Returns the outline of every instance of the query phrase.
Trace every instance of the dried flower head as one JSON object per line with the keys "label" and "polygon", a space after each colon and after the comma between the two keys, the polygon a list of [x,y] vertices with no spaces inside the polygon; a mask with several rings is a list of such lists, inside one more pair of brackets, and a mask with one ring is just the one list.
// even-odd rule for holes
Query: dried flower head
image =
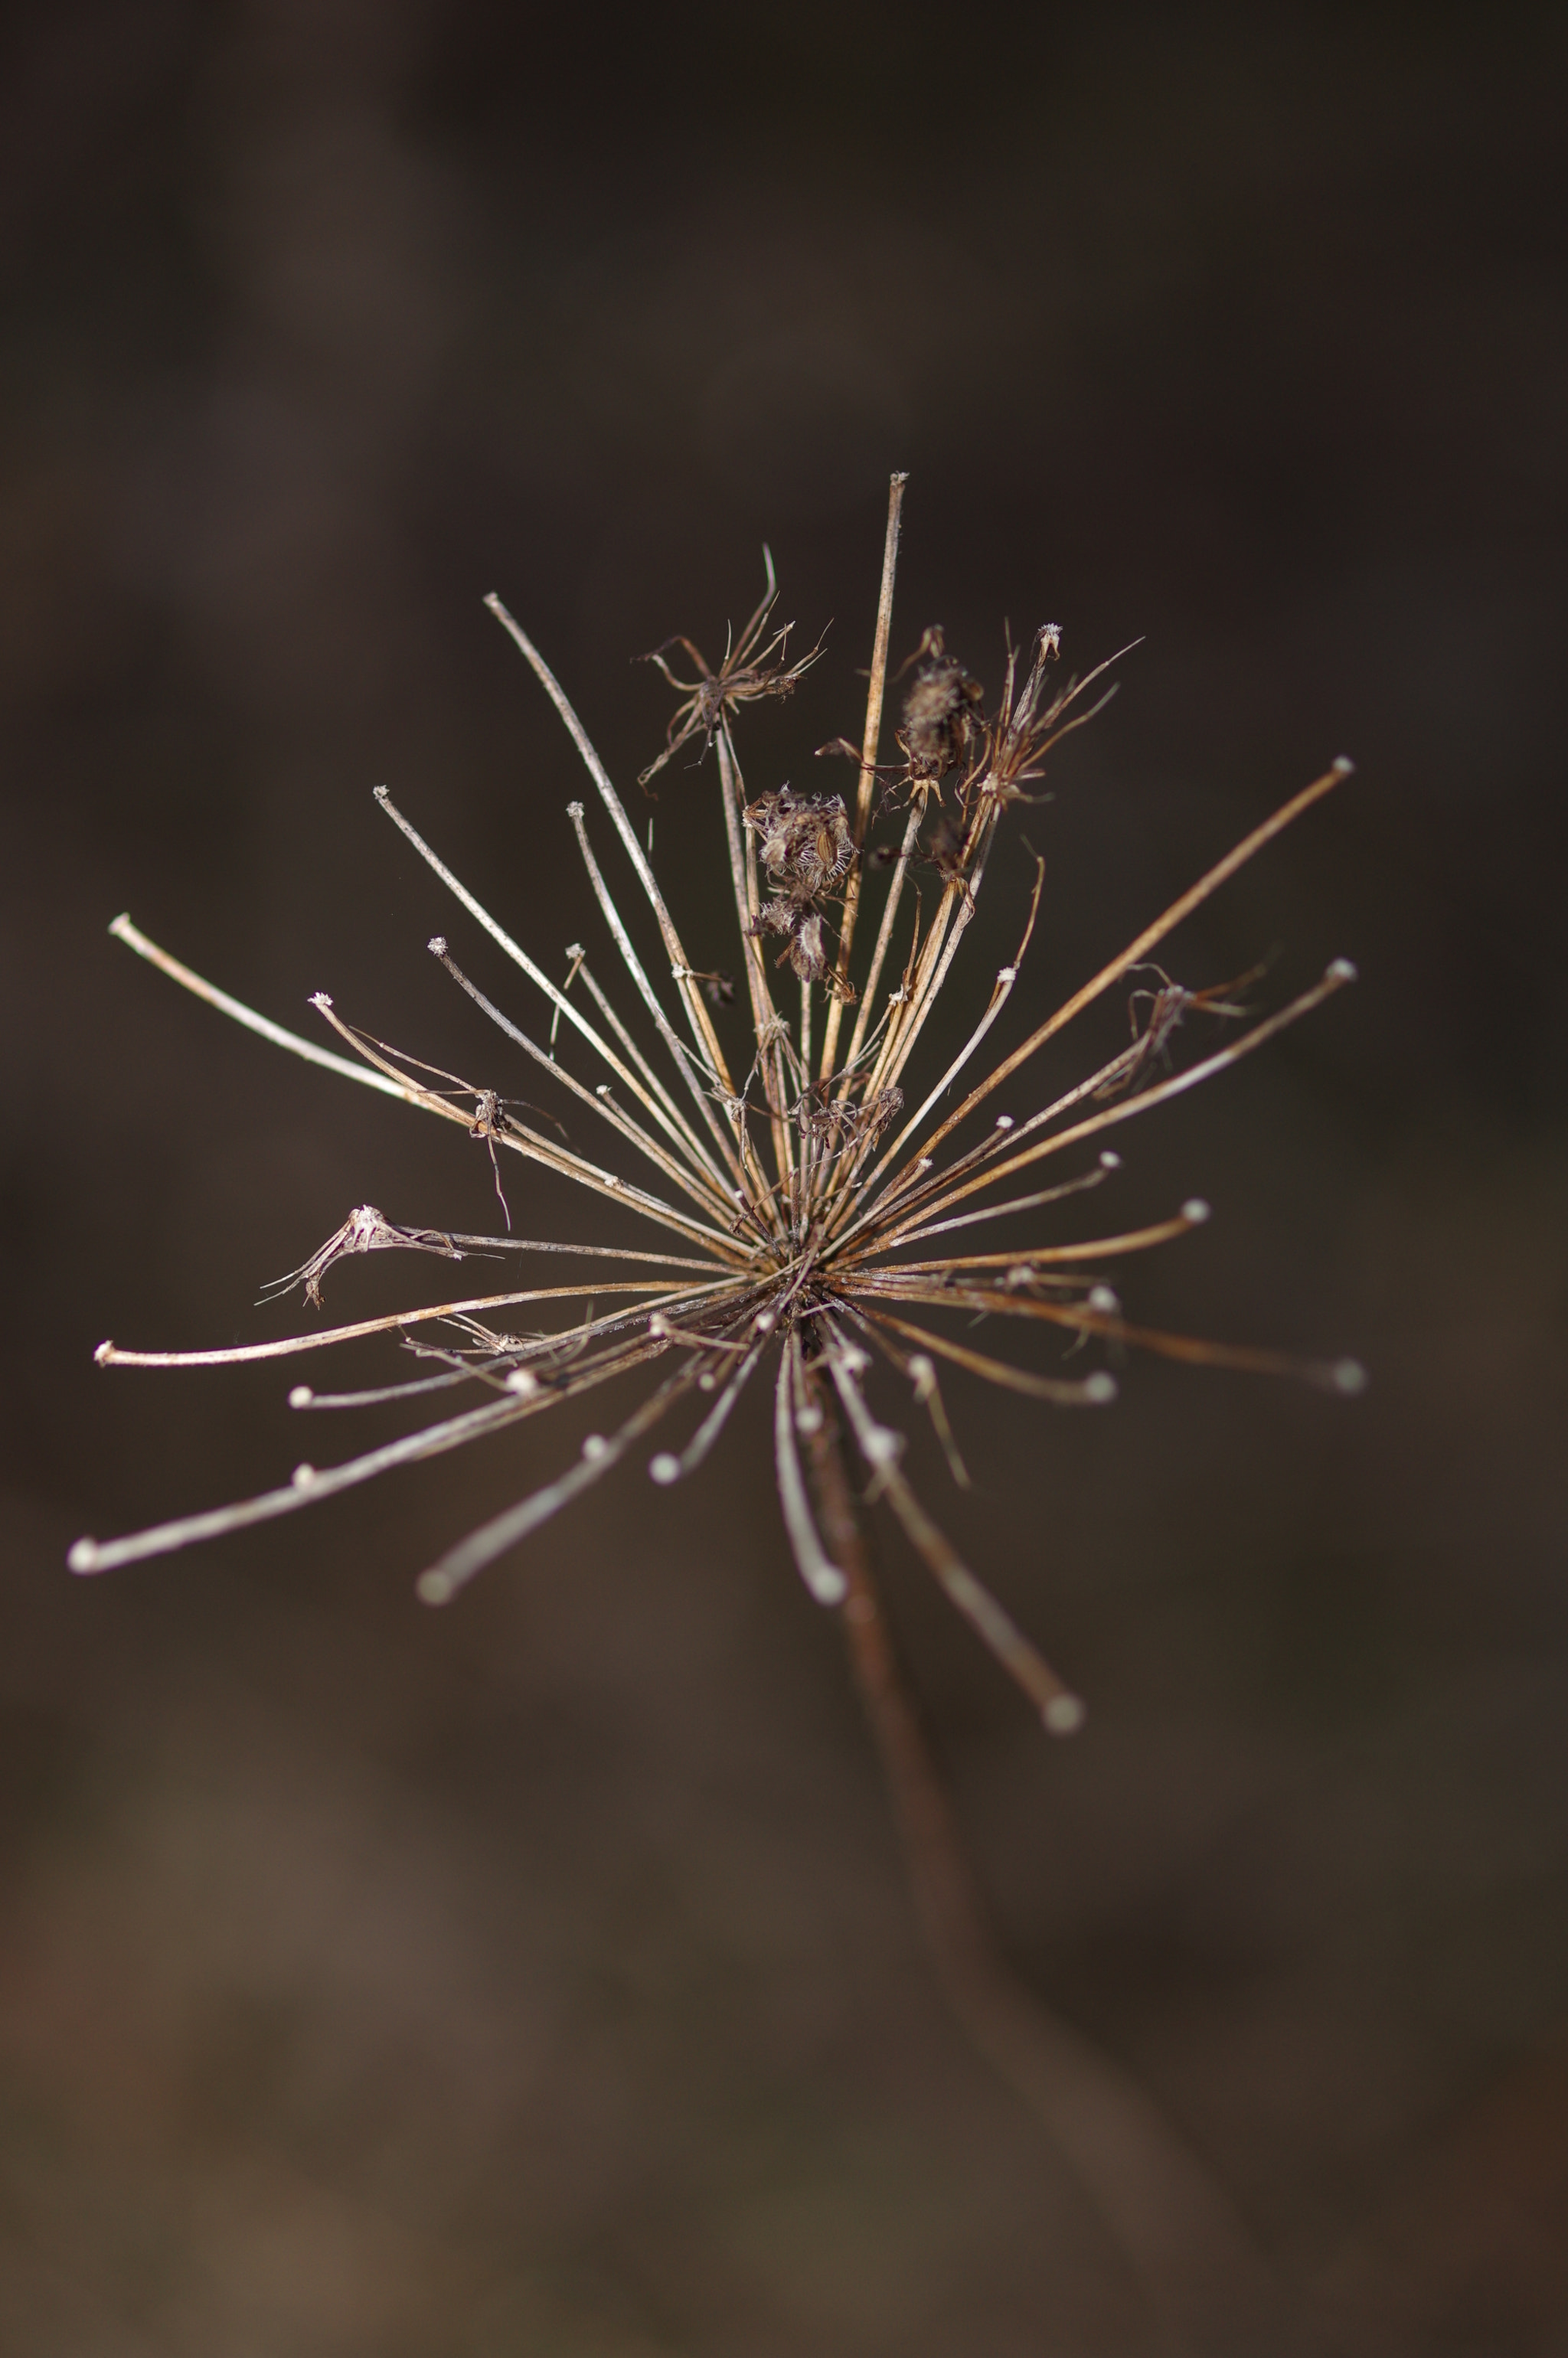
{"label": "dried flower head", "polygon": [[[777,593],[772,553],[763,547],[767,588],[737,642],[728,637],[724,657],[716,672],[692,640],[678,633],[639,660],[653,663],[686,698],[670,722],[664,750],[638,776],[644,790],[680,748],[698,735],[703,739],[702,754],[710,748],[716,730],[746,704],[786,698],[821,654],[822,639],[792,666],[771,659],[784,654],[794,623],[784,624],[768,639],[767,632]],[[683,647],[697,669],[697,680],[682,680],[669,668],[667,650]]]}
{"label": "dried flower head", "polygon": [[[537,650],[497,600],[489,601],[560,712],[664,946],[667,974],[651,971],[635,947],[579,803],[568,806],[577,845],[633,1004],[618,1010],[577,943],[558,984],[452,873],[383,788],[376,796],[392,822],[550,1009],[548,1038],[538,1038],[478,990],[439,936],[429,949],[520,1054],[615,1140],[612,1159],[600,1162],[525,1103],[420,1064],[345,1020],[324,993],[313,1002],[350,1055],[299,1040],[193,975],[121,917],[112,930],[187,987],[277,1044],[449,1121],[497,1152],[565,1176],[646,1225],[646,1245],[600,1247],[400,1227],[363,1206],[287,1280],[319,1305],[323,1275],[346,1255],[400,1249],[459,1259],[474,1250],[583,1260],[579,1275],[234,1348],[156,1354],[100,1347],[102,1364],[167,1367],[289,1357],[384,1334],[420,1359],[419,1373],[373,1394],[292,1390],[298,1411],[463,1390],[471,1403],[415,1433],[247,1500],[70,1552],[73,1570],[93,1573],[279,1516],[386,1471],[527,1422],[618,1378],[646,1370],[650,1386],[630,1413],[584,1443],[578,1459],[458,1542],[420,1575],[419,1595],[441,1604],[666,1425],[679,1429],[648,1463],[655,1484],[673,1486],[702,1466],[745,1389],[771,1366],[777,1501],[801,1576],[824,1606],[844,1602],[851,1540],[835,1451],[849,1445],[954,1604],[1058,1733],[1082,1718],[1078,1698],[961,1560],[916,1493],[905,1434],[882,1419],[868,1379],[878,1358],[908,1390],[957,1480],[967,1482],[936,1374],[939,1365],[1058,1408],[1103,1408],[1118,1387],[1103,1366],[1040,1373],[950,1332],[939,1322],[954,1311],[1056,1328],[1071,1347],[1132,1346],[1192,1363],[1295,1374],[1344,1391],[1359,1388],[1360,1369],[1151,1329],[1127,1319],[1107,1272],[1197,1226],[1207,1208],[1190,1201],[1153,1224],[965,1253],[958,1236],[1103,1186],[1119,1163],[1108,1133],[1246,1057],[1354,979],[1344,961],[1275,1012],[1254,1019],[1232,997],[1257,976],[1205,990],[1134,989],[1131,1046],[1044,1102],[994,1111],[997,1097],[1081,1011],[1130,976],[1206,897],[1348,771],[1337,762],[1252,833],[988,1071],[976,1061],[1017,986],[1043,890],[1038,860],[1023,934],[957,1054],[912,1089],[917,1050],[954,971],[1004,818],[1068,728],[1096,672],[1051,693],[1060,633],[1041,630],[1022,685],[1011,656],[995,711],[934,629],[917,646],[899,732],[909,808],[891,862],[869,858],[903,478],[894,478],[856,806],[778,786],[748,798],[734,737],[745,704],[786,693],[816,653],[785,670],[783,631],[768,635],[775,582],[716,672],[685,639],[700,677],[690,684],[653,658],[685,698],[649,777],[694,735],[712,744],[749,1026],[718,1028],[729,980],[694,968],[636,830],[573,708]],[[1164,1070],[1183,1017],[1196,1010],[1246,1026],[1183,1069]],[[871,876],[886,880],[877,929],[859,988],[850,979],[861,893]],[[935,851],[918,845],[926,798],[957,774]],[[936,859],[940,891],[927,912],[903,888],[916,858]],[[572,1307],[564,1328],[516,1333],[502,1314]],[[776,1000],[769,934],[799,985],[792,1008]]]}
{"label": "dried flower head", "polygon": [[983,717],[984,689],[958,660],[946,653],[943,629],[934,625],[926,631],[912,660],[914,674],[904,697],[898,741],[908,761],[907,782],[911,791],[930,791],[952,769],[961,765],[971,750],[984,742],[986,732]]}

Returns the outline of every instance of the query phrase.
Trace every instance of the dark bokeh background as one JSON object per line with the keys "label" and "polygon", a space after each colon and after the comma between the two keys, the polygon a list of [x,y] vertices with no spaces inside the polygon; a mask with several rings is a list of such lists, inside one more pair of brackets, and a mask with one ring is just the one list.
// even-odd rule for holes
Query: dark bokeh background
{"label": "dark bokeh background", "polygon": [[[1172,947],[1189,981],[1211,982],[1277,947],[1271,991],[1347,953],[1361,987],[1200,1096],[1129,1132],[1119,1208],[1161,1210],[1192,1192],[1217,1217],[1201,1237],[1136,1271],[1132,1308],[1217,1333],[1356,1351],[1373,1369],[1362,1401],[1163,1367],[1130,1368],[1111,1415],[1057,1420],[957,1385],[952,1403],[979,1483],[956,1532],[1092,1700],[1085,1736],[1048,1745],[884,1533],[887,1572],[916,1673],[1013,1951],[1043,1996],[1132,2064],[1232,2192],[1292,2281],[1317,2287],[1378,2352],[1561,2353],[1568,2336],[1568,1803],[1560,1466],[1563,1397],[1563,877],[1559,858],[1564,324],[1559,12],[733,10],[578,23],[488,0],[65,0],[8,12],[4,39],[5,1919],[0,1926],[0,2346],[25,2358],[784,2358],[1142,2352],[1146,2327],[1114,2249],[1060,2166],[956,2043],[914,1942],[883,1801],[835,1633],[804,1597],[774,1526],[761,1401],[699,1486],[656,1494],[633,1471],[432,1617],[412,1600],[438,1541],[517,1493],[574,1445],[543,1425],[282,1527],[114,1579],[70,1583],[65,1546],[267,1485],[304,1453],[282,1377],[98,1374],[105,1334],[142,1345],[265,1331],[257,1283],[300,1260],[355,1202],[457,1228],[489,1225],[481,1148],[293,1064],[190,1002],[104,936],[127,906],[157,938],[286,1022],[323,986],[384,1037],[471,1065],[494,1053],[422,949],[438,925],[516,1001],[369,799],[382,779],[547,964],[591,923],[561,806],[579,790],[570,748],[483,611],[499,590],[557,662],[614,773],[628,784],[662,731],[668,699],[628,658],[675,629],[720,637],[773,542],[789,610],[830,652],[795,705],[751,730],[753,780],[855,727],[889,471],[912,469],[897,651],[938,619],[993,687],[1005,622],[1060,621],[1080,663],[1144,634],[1115,705],[1059,762],[1026,832],[1050,861],[1024,998],[1037,1012],[1267,809],[1342,750],[1357,780],[1275,849]],[[708,773],[669,775],[657,848],[695,956],[723,958]],[[1021,852],[995,869],[958,996],[1010,952],[1024,903]],[[395,1305],[426,1273],[386,1260],[331,1282],[340,1316]],[[523,1224],[582,1234],[585,1213],[520,1180]]]}

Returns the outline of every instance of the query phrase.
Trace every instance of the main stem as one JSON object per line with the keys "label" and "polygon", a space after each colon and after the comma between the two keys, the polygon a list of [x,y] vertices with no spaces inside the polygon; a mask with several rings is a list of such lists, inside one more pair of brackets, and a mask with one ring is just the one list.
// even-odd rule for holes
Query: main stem
{"label": "main stem", "polygon": [[1173,2351],[1210,2353],[1288,2351],[1276,2288],[1228,2202],[1134,2077],[1041,2004],[1003,1957],[966,1857],[956,1814],[903,1678],[873,1575],[834,1405],[819,1379],[810,1386],[823,1422],[812,1439],[810,1463],[824,1541],[849,1584],[842,1617],[852,1670],[880,1757],[903,1843],[917,1918],[943,1995],[968,2041],[1034,2115],[1072,2170],[1140,2278]]}

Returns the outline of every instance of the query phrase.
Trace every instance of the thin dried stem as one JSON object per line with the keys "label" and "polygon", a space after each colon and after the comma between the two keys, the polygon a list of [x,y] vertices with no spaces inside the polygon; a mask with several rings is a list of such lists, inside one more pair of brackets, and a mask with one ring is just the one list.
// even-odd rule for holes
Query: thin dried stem
{"label": "thin dried stem", "polygon": [[107,931],[191,993],[247,1029],[301,1059],[411,1104],[421,1105],[422,1096],[416,1087],[366,1068],[302,1038],[265,1017],[200,976],[145,936],[125,913],[113,920]]}
{"label": "thin dried stem", "polygon": [[[734,1281],[726,1275],[705,1286],[690,1287],[668,1280],[594,1281],[587,1284],[518,1291],[411,1309],[309,1334],[287,1336],[254,1344],[182,1352],[141,1352],[124,1349],[109,1340],[98,1345],[93,1356],[97,1365],[179,1368],[232,1365],[299,1354],[375,1335],[399,1333],[416,1325],[549,1300],[589,1300],[610,1293],[654,1294],[666,1298],[664,1307],[683,1307],[730,1290]],[[589,1332],[609,1332],[626,1322],[621,1317],[598,1323]]]}
{"label": "thin dried stem", "polygon": [[[646,1098],[641,1083],[574,1004],[472,895],[395,806],[384,787],[376,789],[374,798],[446,887],[546,997],[558,1015],[564,1016],[624,1084],[654,1113],[654,1105]],[[722,1193],[724,1183],[721,1172],[699,1150],[698,1160]]]}
{"label": "thin dried stem", "polygon": [[[895,471],[891,477],[882,567],[869,685],[853,838],[857,856],[847,876],[836,972],[840,987],[847,984],[863,873],[863,851],[876,783],[903,495],[908,473]],[[820,1078],[826,1079],[833,1073],[845,997],[842,988],[830,995],[825,1023]]]}
{"label": "thin dried stem", "polygon": [[788,1181],[794,1167],[789,1129],[783,1110],[785,1095],[776,1048],[771,1046],[778,1022],[760,936],[752,928],[758,907],[754,838],[741,826],[744,792],[727,719],[716,731],[720,792],[741,954],[752,1007],[753,1030],[773,1137],[775,1178],[781,1184]]}
{"label": "thin dried stem", "polygon": [[[967,1346],[960,1345],[924,1326],[894,1317],[884,1306],[871,1307],[872,1302],[880,1302],[880,1288],[845,1285],[844,1302],[869,1321],[895,1333],[1004,1389],[1060,1406],[1105,1406],[1116,1399],[1119,1388],[1113,1376],[1097,1369],[1085,1378],[1074,1379],[1046,1378],[995,1359]],[[947,1294],[900,1293],[893,1299],[947,1306]],[[1093,1332],[1109,1331],[1098,1325]]]}
{"label": "thin dried stem", "polygon": [[1047,1730],[1059,1736],[1076,1732],[1084,1719],[1083,1704],[970,1570],[925,1511],[898,1466],[903,1438],[873,1419],[860,1386],[857,1371],[867,1362],[829,1320],[822,1322],[832,1345],[827,1361],[857,1444],[880,1490],[884,1493],[911,1541],[953,1603],[1035,1705]]}
{"label": "thin dried stem", "polygon": [[1324,773],[1284,804],[1231,849],[1122,951],[1066,1001],[981,1082],[945,1122],[928,1143],[927,1152],[933,1150],[1011,1076],[1150,952],[1273,838],[1352,773],[1355,765],[1341,756]]}
{"label": "thin dried stem", "polygon": [[874,1002],[892,939],[905,878],[915,851],[922,816],[919,806],[913,807],[906,822],[903,839],[894,862],[871,962],[857,1013],[847,1064],[852,1067],[857,1062],[871,1018]]}
{"label": "thin dried stem", "polygon": [[933,927],[913,1004],[900,1026],[877,1085],[885,1087],[899,1080],[946,983],[963,935],[973,921],[981,884],[996,835],[993,812],[988,820],[983,816],[977,827],[965,870],[945,895],[940,925]]}
{"label": "thin dried stem", "polygon": [[619,796],[572,706],[545,660],[497,596],[492,593],[483,600],[519,647],[557,709],[611,816],[659,925],[673,969],[677,970],[682,997],[695,1036],[725,1088],[732,1088],[720,1048],[680,940],[650,866]]}
{"label": "thin dried stem", "polygon": [[[469,978],[451,957],[443,936],[436,936],[427,946],[454,981],[503,1034],[550,1074],[569,1093],[627,1140],[668,1179],[708,1211],[729,1211],[726,1195],[702,1165],[696,1172],[665,1148],[615,1102],[606,1087],[591,1091],[510,1020]],[[662,1124],[668,1134],[672,1125]]]}
{"label": "thin dried stem", "polygon": [[662,1453],[651,1461],[649,1471],[653,1478],[664,1487],[687,1476],[702,1465],[718,1439],[766,1347],[766,1336],[752,1344],[730,1378],[706,1419],[678,1455]]}
{"label": "thin dried stem", "polygon": [[234,1531],[297,1510],[395,1467],[445,1453],[544,1411],[595,1383],[658,1355],[666,1346],[643,1345],[575,1375],[568,1386],[492,1402],[329,1469],[297,1468],[290,1484],[250,1499],[176,1520],[113,1541],[78,1541],[67,1559],[77,1574],[94,1574]]}
{"label": "thin dried stem", "polygon": [[[1021,1294],[956,1284],[935,1287],[898,1283],[896,1271],[844,1283],[845,1295],[860,1303],[894,1300],[917,1305],[1037,1320],[1190,1364],[1267,1376],[1291,1377],[1329,1390],[1356,1393],[1364,1388],[1364,1372],[1355,1360],[1323,1361],[1250,1346],[1236,1346],[1136,1325],[1108,1313]],[[889,1321],[929,1347],[1022,1390],[1037,1382],[928,1332]],[[1114,1379],[1091,1376],[1086,1385],[1107,1388],[1084,1394],[1091,1401],[1115,1397]]]}
{"label": "thin dried stem", "polygon": [[898,1162],[899,1156],[951,1084],[964,1069],[1004,1009],[1015,985],[1034,929],[1044,882],[1044,862],[1036,858],[1036,874],[1024,931],[1012,963],[999,970],[989,1006],[967,1044],[851,1194],[846,1191],[844,1205],[835,1224],[840,1226],[872,1192],[881,1175]]}
{"label": "thin dried stem", "polygon": [[[690,1054],[670,1023],[633,946],[588,841],[583,805],[574,802],[567,807],[593,891],[625,964],[653,1017],[656,1028],[700,1112],[737,1186],[741,1183],[741,1163],[716,1115],[706,1080],[694,1068]],[[720,1076],[717,1059],[710,1067],[714,1078]],[[731,1087],[725,1076],[723,1085]]]}
{"label": "thin dried stem", "polygon": [[1040,1266],[1102,1260],[1147,1249],[1187,1234],[1208,1218],[1208,1206],[1195,1198],[1177,1216],[1138,1230],[1060,1246],[1022,1248],[1006,1253],[951,1258],[935,1261],[896,1263],[896,1269],[882,1273],[904,1276],[998,1267],[1032,1269]]}
{"label": "thin dried stem", "polygon": [[1137,2080],[1043,2005],[1002,1956],[968,1864],[956,1817],[900,1668],[871,1570],[836,1431],[825,1419],[813,1443],[813,1473],[826,1534],[847,1575],[848,1595],[841,1618],[852,1670],[880,1758],[903,1846],[919,1926],[944,1994],[965,2037],[1046,2132],[1121,2249],[1159,2317],[1195,2352],[1249,2353],[1286,2347],[1275,2288],[1228,2201]]}
{"label": "thin dried stem", "polygon": [[[739,1263],[743,1258],[731,1238],[660,1201],[613,1174],[542,1136],[510,1116],[504,1128],[494,1130],[494,1141],[594,1192],[635,1207],[646,1217],[706,1242],[717,1252]],[[396,1077],[395,1068],[380,1057],[362,1036],[338,1016],[328,995],[319,992],[312,1001],[333,1026],[373,1065]],[[429,1092],[419,1090],[415,1100],[441,1118],[469,1126],[469,1116],[460,1109]]]}
{"label": "thin dried stem", "polygon": [[568,954],[573,959],[572,979],[580,979],[604,1022],[668,1117],[668,1120],[681,1139],[695,1167],[712,1177],[714,1184],[722,1192],[722,1184],[708,1150],[691,1129],[685,1115],[600,986],[579,945],[568,946]]}
{"label": "thin dried stem", "polygon": [[825,1549],[811,1511],[798,1455],[795,1433],[797,1405],[802,1390],[801,1353],[798,1334],[791,1332],[781,1354],[775,1390],[774,1436],[776,1479],[783,1519],[800,1574],[810,1594],[820,1604],[831,1606],[842,1603],[848,1587],[845,1575]]}
{"label": "thin dried stem", "polygon": [[[1335,960],[1317,983],[1271,1016],[1202,1062],[1019,1153],[1011,1155],[992,1169],[938,1196],[926,1209],[927,1215],[942,1211],[968,1195],[1067,1147],[1098,1135],[1184,1093],[1238,1062],[1356,979],[1356,970],[1348,960]],[[895,1230],[882,1238],[887,1245],[896,1241],[901,1231]]]}
{"label": "thin dried stem", "polygon": [[[480,1528],[420,1575],[415,1586],[422,1602],[444,1606],[475,1576],[604,1476],[696,1381],[693,1368],[670,1378],[611,1435],[588,1435],[579,1462],[567,1472]],[[654,1346],[636,1357],[645,1358],[660,1347]]]}

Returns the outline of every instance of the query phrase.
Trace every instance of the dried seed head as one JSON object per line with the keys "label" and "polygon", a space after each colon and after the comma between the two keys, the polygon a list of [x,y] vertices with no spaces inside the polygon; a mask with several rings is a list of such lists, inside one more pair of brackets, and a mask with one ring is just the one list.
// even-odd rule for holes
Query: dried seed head
{"label": "dried seed head", "polygon": [[926,632],[916,654],[914,676],[904,696],[899,741],[908,757],[911,784],[933,784],[963,761],[982,735],[981,710],[985,692],[961,663],[946,654],[942,628],[934,626]]}
{"label": "dried seed head", "polygon": [[853,857],[853,842],[842,797],[836,795],[816,797],[795,794],[786,785],[748,806],[743,814],[746,825],[758,838],[758,851],[772,884],[789,897],[811,901],[828,890],[847,873]]}
{"label": "dried seed head", "polygon": [[[405,1229],[365,1204],[273,1293],[300,1284],[312,1303],[337,1260],[395,1248],[460,1260],[470,1248],[592,1257],[582,1291],[557,1282],[187,1358],[264,1357],[381,1331],[440,1369],[372,1394],[290,1392],[295,1408],[323,1409],[476,1383],[481,1401],[322,1475],[308,1466],[258,1498],[106,1543],[80,1540],[71,1568],[89,1573],[268,1518],[394,1463],[412,1462],[659,1362],[651,1390],[611,1434],[588,1433],[579,1459],[429,1567],[418,1594],[438,1605],[628,1454],[665,1412],[708,1395],[684,1441],[644,1460],[654,1483],[670,1487],[700,1464],[757,1365],[773,1363],[775,1463],[781,1511],[807,1587],[826,1605],[845,1601],[846,1584],[812,1522],[812,1491],[849,1440],[927,1565],[1057,1734],[1077,1727],[1084,1709],[959,1561],[911,1487],[903,1435],[879,1420],[865,1390],[871,1343],[907,1377],[958,1485],[968,1486],[936,1375],[939,1363],[1061,1406],[1110,1401],[1111,1374],[1040,1373],[979,1349],[1007,1320],[1060,1328],[1075,1347],[1098,1336],[1206,1363],[1287,1368],[1334,1391],[1357,1392],[1367,1379],[1354,1360],[1310,1366],[1124,1325],[1119,1293],[1088,1267],[1173,1238],[1208,1216],[1202,1202],[1133,1234],[919,1260],[903,1249],[980,1221],[1021,1215],[1094,1185],[1120,1162],[1108,1149],[1085,1170],[1084,1145],[1202,1076],[1159,1076],[1195,1011],[1239,1020],[1237,983],[1190,991],[1161,970],[1131,994],[1130,1047],[1047,1106],[988,1118],[988,1099],[1080,1011],[1119,983],[1125,989],[1182,917],[1343,773],[1343,763],[1286,805],[960,1098],[955,1087],[1020,980],[1045,872],[1037,855],[1028,923],[961,1053],[927,1081],[904,1080],[970,921],[1000,821],[1067,729],[1094,675],[1054,691],[1055,626],[1039,632],[1027,676],[1010,649],[1002,696],[987,721],[979,685],[930,630],[905,667],[898,772],[911,806],[881,884],[873,956],[855,961],[857,910],[879,877],[855,857],[871,815],[882,706],[901,478],[894,481],[865,736],[830,747],[859,763],[859,802],[780,788],[747,802],[733,743],[734,723],[750,702],[785,696],[816,652],[790,667],[771,621],[774,583],[717,669],[686,639],[652,658],[682,695],[662,759],[693,738],[715,743],[752,1044],[730,1067],[734,1026],[710,1015],[738,996],[727,974],[693,966],[630,817],[554,676],[498,601],[490,600],[557,706],[649,904],[662,950],[645,965],[573,802],[571,822],[597,903],[640,1000],[624,1021],[573,944],[558,986],[458,882],[380,789],[380,806],[550,1004],[547,1038],[537,1042],[470,983],[438,935],[428,946],[483,1013],[646,1167],[627,1177],[531,1127],[540,1110],[410,1057],[344,1022],[324,991],[314,1003],[370,1071],[289,1035],[178,967],[121,918],[120,938],[254,1030],[448,1120],[487,1146],[503,1209],[498,1148],[579,1184],[656,1229],[658,1250]],[[1210,1054],[1204,1071],[1231,1063],[1354,977],[1337,959],[1313,990]],[[565,1323],[503,1333],[476,1314],[566,1297]],[[1055,1184],[998,1199],[983,1191],[1065,1149],[1077,1158]],[[764,936],[802,985],[797,1020],[778,1011]],[[969,1311],[994,1322],[985,1337],[939,1329],[923,1312]],[[853,1026],[841,1027],[852,962],[865,990]],[[99,1363],[178,1361],[101,1346]],[[665,653],[683,648],[695,676],[678,678]],[[920,889],[925,863],[941,871],[940,893]],[[817,985],[835,1001],[817,1030]],[[563,1022],[574,1054],[555,1061]]]}

